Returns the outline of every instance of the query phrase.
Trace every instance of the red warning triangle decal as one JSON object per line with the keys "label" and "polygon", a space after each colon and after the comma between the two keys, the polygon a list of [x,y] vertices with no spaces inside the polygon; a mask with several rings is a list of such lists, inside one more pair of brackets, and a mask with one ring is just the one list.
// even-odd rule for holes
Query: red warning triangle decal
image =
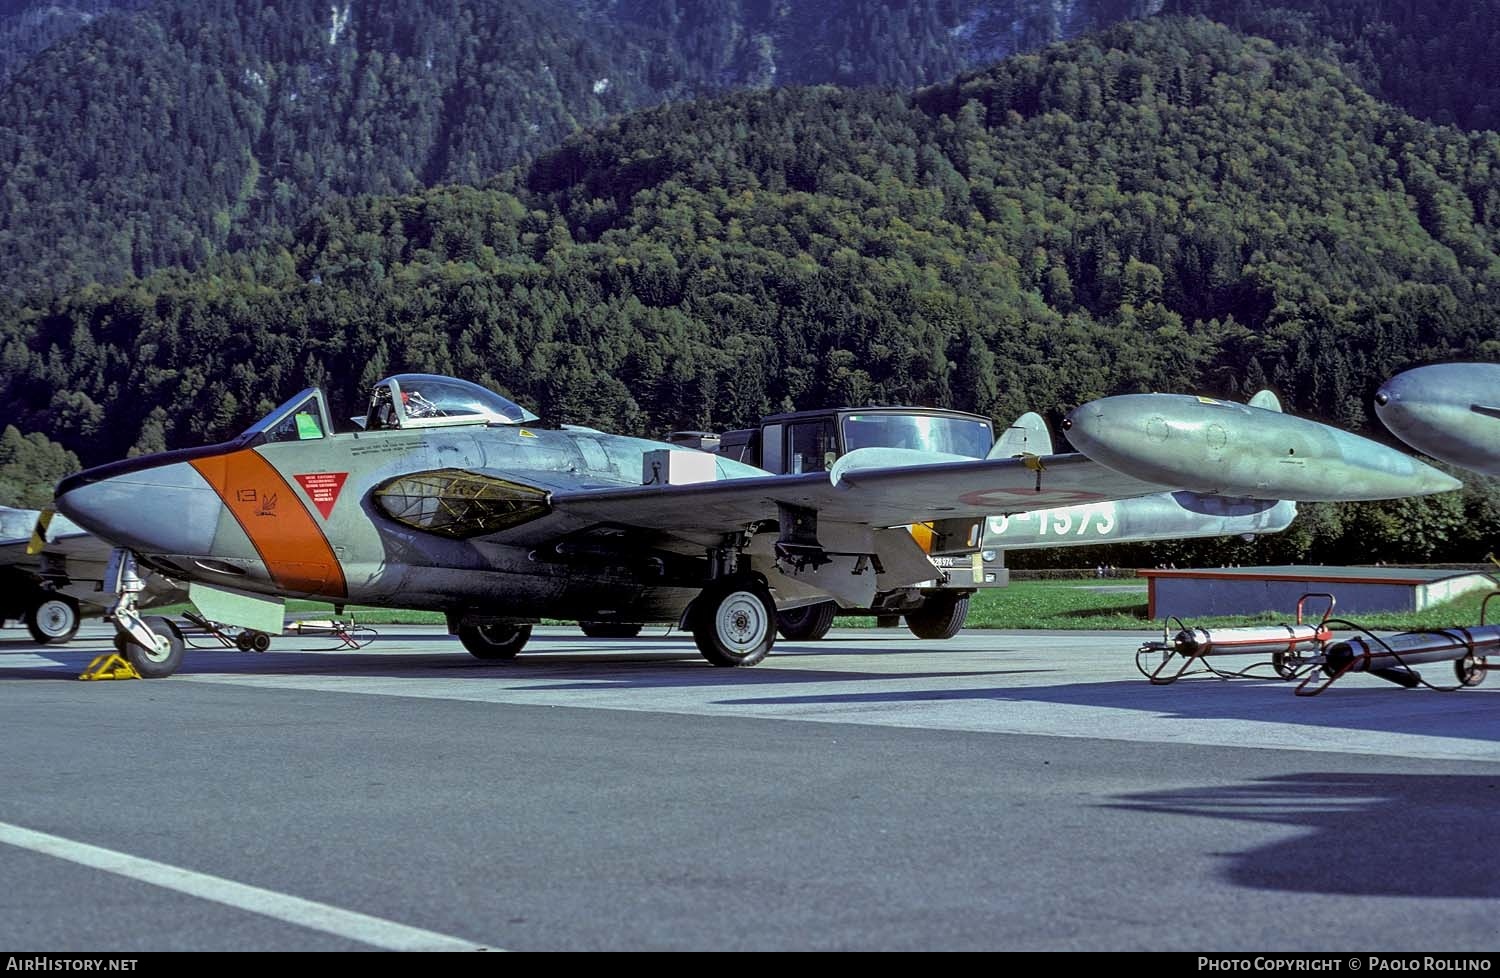
{"label": "red warning triangle decal", "polygon": [[347,471],[338,473],[318,473],[295,475],[296,479],[306,492],[325,520],[329,517],[348,476]]}

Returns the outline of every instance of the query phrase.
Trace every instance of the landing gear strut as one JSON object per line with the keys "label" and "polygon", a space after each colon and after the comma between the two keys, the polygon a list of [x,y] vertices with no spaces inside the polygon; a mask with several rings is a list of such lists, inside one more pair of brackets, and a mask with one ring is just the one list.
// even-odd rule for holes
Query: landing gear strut
{"label": "landing gear strut", "polygon": [[113,619],[118,629],[114,642],[116,650],[129,661],[143,678],[162,678],[172,675],[182,662],[185,643],[182,633],[174,623],[161,616],[142,617],[137,610],[138,597],[145,585],[137,573],[135,555],[129,551],[117,548],[111,552],[105,575],[104,589],[119,596],[105,617]]}

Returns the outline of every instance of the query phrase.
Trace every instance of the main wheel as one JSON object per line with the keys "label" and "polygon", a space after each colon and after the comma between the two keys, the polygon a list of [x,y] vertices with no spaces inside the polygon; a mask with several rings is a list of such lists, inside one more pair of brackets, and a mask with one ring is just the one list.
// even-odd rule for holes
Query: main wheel
{"label": "main wheel", "polygon": [[833,602],[823,602],[818,604],[777,612],[778,630],[784,638],[795,641],[816,640],[823,638],[831,628],[837,611],[837,605]]}
{"label": "main wheel", "polygon": [[70,596],[51,593],[42,593],[36,603],[26,610],[24,620],[26,626],[33,639],[39,644],[57,644],[66,643],[74,637],[80,625],[80,612],[78,602]]}
{"label": "main wheel", "polygon": [[705,659],[716,666],[743,667],[755,665],[765,657],[774,643],[776,630],[776,609],[765,584],[761,578],[731,578],[715,582],[705,589],[694,603],[691,626],[697,646]]}
{"label": "main wheel", "polygon": [[965,623],[970,603],[969,596],[956,597],[941,595],[927,599],[921,608],[906,613],[905,617],[909,628],[916,637],[924,639],[948,639],[956,636]]}
{"label": "main wheel", "polygon": [[136,669],[143,678],[164,678],[176,672],[183,659],[185,644],[180,630],[170,619],[160,616],[148,616],[142,621],[156,636],[154,646],[148,650],[122,634],[116,636],[115,646]]}
{"label": "main wheel", "polygon": [[642,629],[643,625],[638,623],[583,621],[579,623],[581,631],[588,637],[605,639],[616,638],[623,639],[636,637]]}
{"label": "main wheel", "polygon": [[513,659],[528,641],[532,631],[532,626],[500,623],[487,624],[461,624],[458,629],[458,636],[467,651],[476,658],[488,661]]}

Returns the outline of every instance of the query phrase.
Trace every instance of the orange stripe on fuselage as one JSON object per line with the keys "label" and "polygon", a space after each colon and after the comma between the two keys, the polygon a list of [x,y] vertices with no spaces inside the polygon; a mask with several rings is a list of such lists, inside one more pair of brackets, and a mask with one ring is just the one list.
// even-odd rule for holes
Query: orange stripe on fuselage
{"label": "orange stripe on fuselage", "polygon": [[344,573],[324,533],[292,487],[268,461],[254,451],[249,449],[189,462],[220,496],[254,545],[273,581],[283,590],[340,597],[348,595]]}

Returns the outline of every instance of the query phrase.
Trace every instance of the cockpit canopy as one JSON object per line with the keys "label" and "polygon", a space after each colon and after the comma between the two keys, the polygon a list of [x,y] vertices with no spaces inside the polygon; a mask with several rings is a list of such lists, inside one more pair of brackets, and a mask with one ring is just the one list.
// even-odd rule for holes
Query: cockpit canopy
{"label": "cockpit canopy", "polygon": [[480,423],[514,425],[538,420],[538,416],[496,393],[473,383],[455,378],[428,374],[398,374],[380,381],[372,389],[365,426],[367,430],[427,427]]}
{"label": "cockpit canopy", "polygon": [[[451,377],[422,374],[398,374],[380,381],[372,389],[367,416],[359,420],[367,430],[403,429],[459,425],[492,424],[515,425],[539,420],[538,416],[502,396],[476,384]],[[334,431],[325,395],[317,388],[307,388],[282,404],[244,432],[241,438],[259,442],[305,441],[321,439]]]}

